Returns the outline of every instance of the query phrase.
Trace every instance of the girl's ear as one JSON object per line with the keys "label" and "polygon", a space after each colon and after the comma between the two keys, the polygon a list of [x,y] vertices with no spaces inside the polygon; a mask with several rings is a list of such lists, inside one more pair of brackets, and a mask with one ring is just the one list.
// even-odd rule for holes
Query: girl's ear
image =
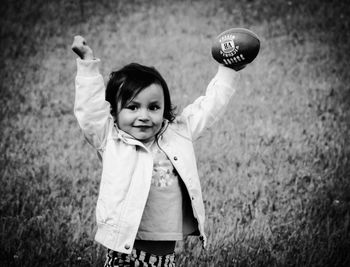
{"label": "girl's ear", "polygon": [[117,126],[118,126],[118,122],[117,117],[112,114],[114,124]]}
{"label": "girl's ear", "polygon": [[115,110],[112,109],[112,106],[110,109],[110,113],[112,116],[115,123],[116,123],[117,119],[116,113]]}

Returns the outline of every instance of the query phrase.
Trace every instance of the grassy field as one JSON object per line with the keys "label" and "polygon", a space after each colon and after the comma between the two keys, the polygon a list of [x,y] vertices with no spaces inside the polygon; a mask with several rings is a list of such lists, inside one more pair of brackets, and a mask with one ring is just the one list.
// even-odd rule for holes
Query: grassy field
{"label": "grassy field", "polygon": [[97,156],[83,138],[73,113],[74,93],[75,57],[69,48],[75,34],[83,34],[102,60],[102,72],[107,80],[110,71],[132,61],[154,66],[163,74],[171,90],[173,101],[180,110],[204,92],[206,86],[215,73],[217,66],[210,56],[211,42],[218,33],[232,27],[246,27],[257,33],[261,39],[261,51],[255,62],[243,71],[239,89],[223,119],[195,145],[207,216],[208,250],[202,250],[198,240],[191,238],[178,244],[176,251],[179,266],[350,266],[350,52],[350,7],[345,0],[333,1],[317,0],[233,1],[125,1],[81,1],[7,0],[0,6],[0,47],[2,56],[0,62],[0,167],[0,266],[101,266],[106,250],[94,242],[95,212],[101,169]]}

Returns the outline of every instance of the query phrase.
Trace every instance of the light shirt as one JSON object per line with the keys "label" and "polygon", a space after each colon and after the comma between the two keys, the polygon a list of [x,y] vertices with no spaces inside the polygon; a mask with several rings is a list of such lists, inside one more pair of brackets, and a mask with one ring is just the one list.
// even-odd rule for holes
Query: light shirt
{"label": "light shirt", "polygon": [[182,240],[184,236],[191,234],[197,230],[197,222],[193,215],[190,201],[185,187],[175,168],[162,150],[158,146],[156,142],[147,145],[152,153],[154,160],[153,171],[152,175],[151,186],[146,204],[136,238],[143,240]]}

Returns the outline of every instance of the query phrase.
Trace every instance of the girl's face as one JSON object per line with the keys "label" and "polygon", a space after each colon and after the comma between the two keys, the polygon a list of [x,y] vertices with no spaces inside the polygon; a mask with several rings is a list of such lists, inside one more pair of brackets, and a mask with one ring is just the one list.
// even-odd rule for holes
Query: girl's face
{"label": "girl's face", "polygon": [[130,101],[122,109],[119,102],[117,105],[117,122],[119,129],[120,129],[142,142],[146,143],[153,140],[162,127],[164,111],[164,95],[162,87],[155,83],[146,88],[141,91]]}

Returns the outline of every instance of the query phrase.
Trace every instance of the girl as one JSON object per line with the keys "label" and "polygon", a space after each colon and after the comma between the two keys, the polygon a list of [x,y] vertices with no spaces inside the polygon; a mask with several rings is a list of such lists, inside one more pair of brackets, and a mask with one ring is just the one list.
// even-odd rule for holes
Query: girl
{"label": "girl", "polygon": [[72,46],[73,51],[79,56],[77,60],[76,95],[74,111],[79,124],[87,140],[97,151],[103,165],[99,196],[97,203],[96,214],[98,227],[95,239],[108,248],[106,266],[175,266],[174,252],[176,241],[190,235],[198,235],[205,247],[204,220],[205,216],[200,184],[197,171],[193,142],[223,114],[228,103],[235,90],[234,86],[237,78],[237,72],[220,64],[217,73],[208,86],[205,96],[201,96],[192,104],[186,107],[179,116],[175,116],[167,84],[156,69],[132,63],[111,74],[106,89],[99,68],[100,60],[94,58],[93,52],[82,36],[76,36]]}

